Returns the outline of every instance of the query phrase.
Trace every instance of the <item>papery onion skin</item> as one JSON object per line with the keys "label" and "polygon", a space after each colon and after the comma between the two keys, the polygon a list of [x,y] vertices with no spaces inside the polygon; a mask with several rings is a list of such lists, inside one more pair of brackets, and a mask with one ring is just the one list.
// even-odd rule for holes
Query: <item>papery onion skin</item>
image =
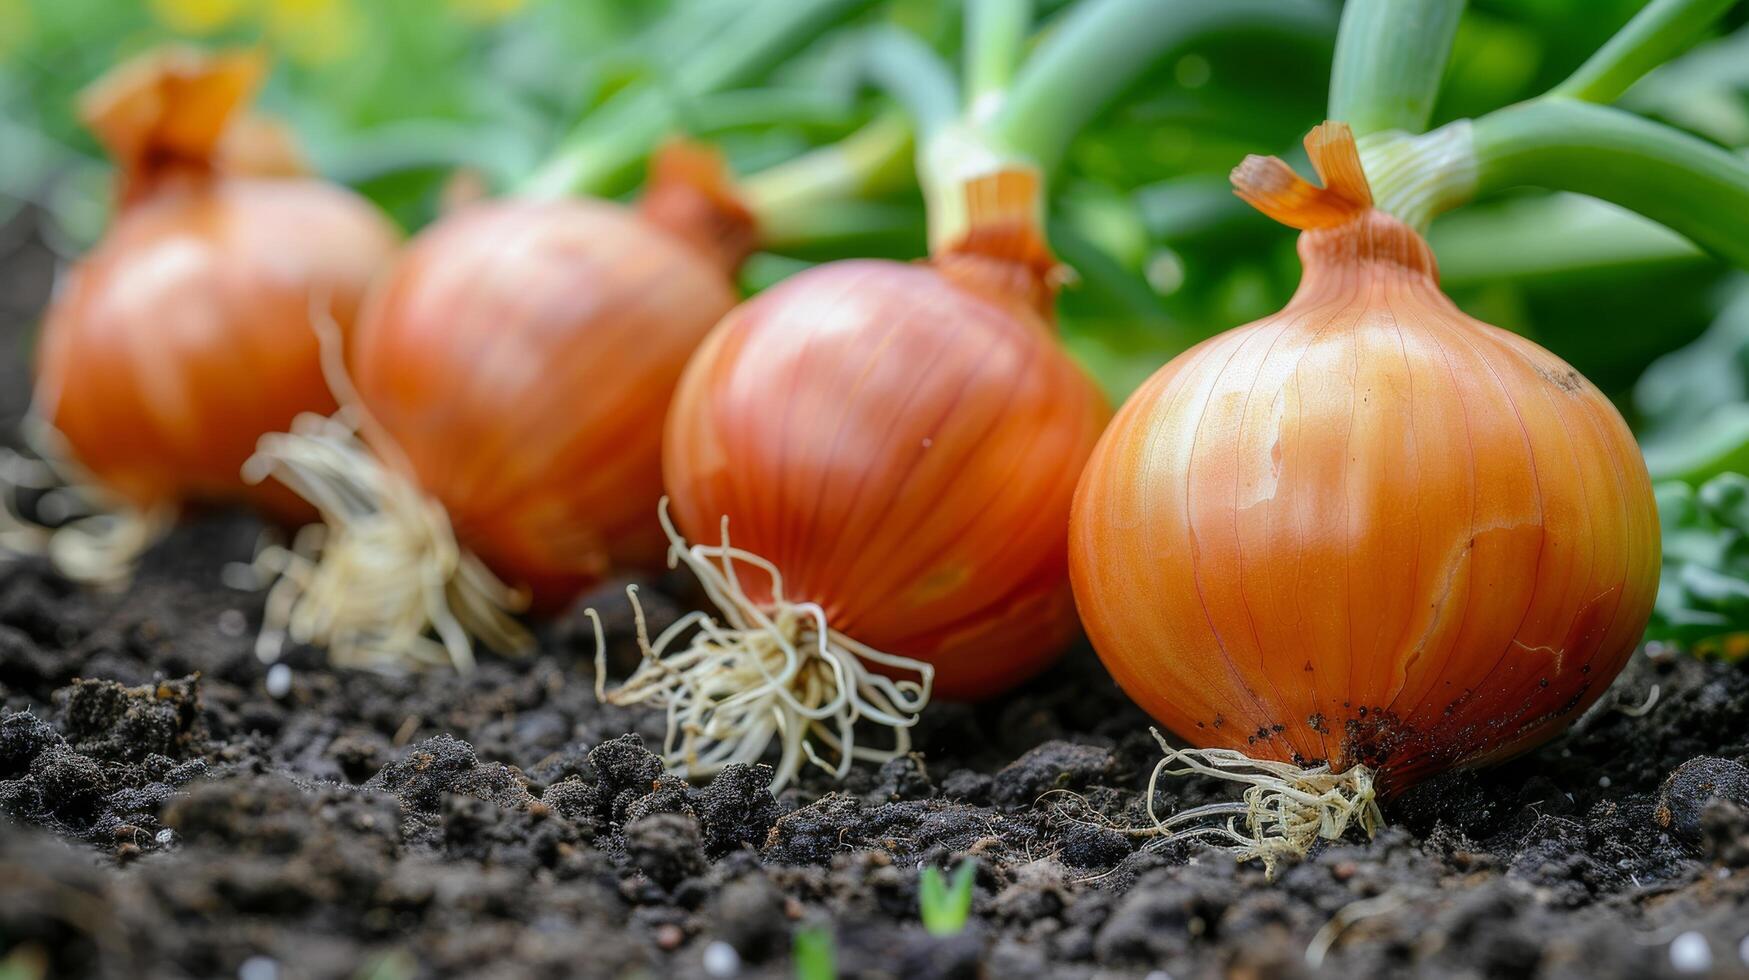
{"label": "papery onion skin", "polygon": [[535,609],[552,612],[616,566],[659,567],[667,542],[651,516],[662,493],[660,429],[686,358],[739,298],[731,274],[752,244],[752,220],[703,173],[675,174],[700,160],[666,154],[641,211],[596,200],[497,200],[466,206],[420,234],[371,298],[350,354],[358,393],[376,423],[364,432],[388,462],[408,464],[417,483],[446,509],[459,540],[506,581],[531,591]]}
{"label": "papery onion skin", "polygon": [[1419,234],[1371,206],[1347,130],[1327,126],[1307,142],[1330,190],[1288,187],[1278,171],[1259,180],[1266,212],[1300,227],[1304,279],[1285,310],[1199,344],[1161,369],[1121,409],[1085,471],[1075,504],[1070,544],[1077,601],[1091,639],[1125,692],[1181,738],[1198,747],[1238,749],[1257,759],[1374,767],[1385,790],[1398,790],[1445,768],[1498,760],[1542,743],[1572,723],[1607,688],[1637,644],[1649,617],[1659,570],[1658,524],[1646,468],[1631,433],[1609,400],[1562,360],[1530,341],[1466,316],[1439,290],[1434,257]]}
{"label": "papery onion skin", "polygon": [[[101,243],[74,266],[46,313],[38,356],[36,410],[63,435],[76,461],[134,508],[152,510],[192,500],[247,501],[287,519],[309,513],[282,488],[248,486],[239,473],[261,434],[286,428],[300,412],[329,412],[336,406],[323,378],[312,315],[330,314],[343,330],[350,326],[371,278],[398,248],[398,233],[370,204],[340,187],[309,179],[241,176],[226,165],[237,155],[221,152],[236,99],[252,90],[257,66],[180,52],[124,67],[120,83],[153,86],[177,76],[176,97],[196,101],[192,108],[169,97],[152,101],[163,120],[134,109],[121,118],[86,105],[91,124],[117,153],[124,204]],[[261,142],[248,158],[273,173],[289,166],[289,145]],[[156,143],[171,129],[187,145],[174,154]],[[138,97],[111,82],[103,96]],[[208,85],[225,90],[216,102],[204,94]],[[214,157],[200,157],[201,134]]]}
{"label": "papery onion skin", "polygon": [[[1066,520],[1076,475],[1109,415],[1102,395],[1059,347],[1047,318],[1027,305],[968,285],[972,278],[931,265],[858,260],[831,263],[800,273],[740,306],[715,330],[688,367],[669,416],[664,470],[676,517],[690,539],[716,544],[726,515],[732,544],[774,562],[791,602],[818,602],[832,628],[880,650],[934,664],[936,695],[961,699],[987,696],[1017,684],[1046,666],[1078,630],[1066,578]],[[750,599],[767,601],[770,583],[751,569],[737,568]]]}

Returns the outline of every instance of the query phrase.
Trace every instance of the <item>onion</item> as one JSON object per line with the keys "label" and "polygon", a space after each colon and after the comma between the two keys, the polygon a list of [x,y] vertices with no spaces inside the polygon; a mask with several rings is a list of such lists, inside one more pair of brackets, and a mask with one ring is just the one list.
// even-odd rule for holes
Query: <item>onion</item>
{"label": "onion", "polygon": [[727,194],[719,167],[694,169],[701,151],[678,143],[659,156],[650,188],[637,210],[595,199],[491,201],[462,210],[418,237],[375,295],[351,351],[361,403],[407,462],[417,483],[446,509],[460,539],[506,580],[529,587],[543,608],[558,607],[614,566],[654,567],[667,546],[647,516],[661,494],[661,421],[687,358],[738,297],[732,276],[753,244],[752,217]]}
{"label": "onion", "polygon": [[[373,454],[334,426],[311,419],[296,432],[265,438],[251,475],[276,474],[321,508],[327,531],[301,548],[265,555],[269,571],[284,573],[261,639],[270,657],[284,637],[326,645],[338,662],[388,667],[413,662],[471,664],[468,633],[507,651],[527,638],[503,613],[531,601],[538,610],[558,609],[613,567],[658,565],[666,542],[647,517],[661,495],[660,425],[683,365],[706,333],[738,300],[733,274],[754,243],[754,220],[736,197],[719,157],[679,142],[659,153],[642,203],[636,210],[606,201],[506,199],[467,205],[420,234],[372,294],[349,351],[357,397],[348,400]],[[434,626],[441,642],[424,638]]]}
{"label": "onion", "polygon": [[65,443],[58,448],[112,505],[161,516],[187,501],[247,501],[283,518],[308,512],[283,489],[250,487],[238,473],[261,434],[283,428],[300,412],[332,410],[310,321],[313,306],[320,306],[344,327],[353,320],[370,277],[391,257],[398,238],[391,226],[365,201],[331,183],[281,176],[294,166],[295,152],[284,132],[259,121],[231,125],[264,71],[255,54],[207,55],[180,48],[150,54],[121,68],[87,92],[80,110],[120,167],[120,210],[103,240],[74,267],[48,310],[42,330],[34,411]]}
{"label": "onion", "polygon": [[[984,697],[1012,686],[1043,668],[1077,630],[1067,581],[1066,526],[1075,477],[1108,416],[1103,397],[1057,344],[1051,315],[1054,262],[1036,232],[1037,176],[1013,171],[970,182],[968,234],[926,264],[842,260],[800,273],[740,306],[715,329],[688,367],[669,414],[664,467],[678,526],[700,543],[689,548],[667,521],[675,554],[702,576],[727,625],[689,617],[705,626],[691,648],[669,650],[677,630],[645,644],[645,664],[608,700],[665,706],[670,717],[669,762],[705,776],[730,763],[757,761],[774,735],[783,741],[775,783],[785,783],[820,744],[837,753],[840,776],[854,758],[881,759],[906,751],[906,731],[932,688],[953,698]],[[891,749],[857,746],[854,725],[861,718],[895,728],[899,742]]]}
{"label": "onion", "polygon": [[1270,817],[1247,805],[1251,831],[1236,842],[1271,861],[1286,837],[1297,846],[1351,816],[1372,820],[1371,791],[1394,792],[1445,769],[1502,760],[1555,736],[1603,693],[1635,647],[1649,617],[1659,571],[1659,531],[1647,471],[1631,433],[1609,400],[1562,360],[1528,340],[1465,316],[1439,289],[1433,253],[1411,227],[1375,208],[1347,126],[1325,123],[1306,142],[1324,188],[1313,187],[1276,159],[1251,157],[1232,176],[1239,195],[1273,218],[1300,229],[1304,280],[1285,310],[1203,342],[1163,367],[1125,404],[1089,462],[1076,498],[1070,538],[1075,594],[1090,637],[1120,686],[1178,737],[1209,752],[1173,753],[1170,771],[1243,770]]}

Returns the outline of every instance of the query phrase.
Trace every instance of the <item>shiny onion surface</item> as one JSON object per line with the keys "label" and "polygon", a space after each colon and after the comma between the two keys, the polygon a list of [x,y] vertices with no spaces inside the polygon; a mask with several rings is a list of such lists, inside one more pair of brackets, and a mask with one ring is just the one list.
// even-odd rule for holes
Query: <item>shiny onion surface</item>
{"label": "shiny onion surface", "polygon": [[[1031,229],[975,220],[967,240],[928,262],[840,261],[803,272],[748,301],[723,320],[688,367],[669,416],[664,468],[674,513],[688,538],[715,546],[725,517],[733,545],[766,559],[781,572],[790,602],[817,604],[833,630],[879,651],[932,665],[937,695],[969,699],[995,694],[1038,672],[1077,631],[1068,585],[1065,529],[1075,478],[1109,414],[1102,395],[1057,343],[1052,313],[1051,259]],[[770,575],[738,564],[739,583],[755,606],[770,601]]]}
{"label": "shiny onion surface", "polygon": [[102,486],[139,511],[159,511],[188,500],[249,500],[283,517],[308,513],[281,488],[247,485],[239,473],[261,434],[285,428],[299,412],[330,412],[336,404],[323,379],[312,315],[330,315],[345,329],[353,320],[369,282],[397,248],[397,233],[371,205],[337,185],[286,175],[296,156],[284,132],[258,120],[232,126],[263,72],[254,55],[213,55],[172,48],[124,66],[86,92],[80,110],[120,167],[120,205],[114,222],[98,246],[76,264],[45,315],[37,371],[36,411],[63,436],[70,455]]}
{"label": "shiny onion surface", "polygon": [[1251,158],[1233,174],[1240,195],[1268,215],[1299,229],[1304,278],[1282,312],[1207,340],[1160,369],[1122,408],[1091,460],[1077,494],[1070,538],[1075,592],[1087,630],[1112,674],[1135,700],[1189,744],[1280,762],[1371,767],[1386,792],[1453,766],[1485,763],[1523,751],[1565,729],[1607,688],[1637,644],[1650,613],[1659,571],[1659,531],[1646,468],[1630,431],[1608,399],[1562,360],[1528,340],[1466,316],[1440,291],[1432,252],[1413,229],[1375,208],[1347,127],[1326,123],[1306,141],[1324,188],[1313,187],[1275,159]]}
{"label": "shiny onion surface", "polygon": [[370,300],[350,352],[358,396],[376,424],[365,431],[391,463],[407,462],[417,486],[444,508],[458,540],[508,583],[530,590],[537,608],[560,606],[615,565],[659,566],[666,542],[650,516],[661,493],[660,443],[663,418],[685,362],[713,325],[738,301],[733,274],[753,245],[753,218],[736,200],[719,158],[700,148],[676,143],[658,156],[648,189],[636,209],[595,199],[495,200],[464,206],[417,237]]}

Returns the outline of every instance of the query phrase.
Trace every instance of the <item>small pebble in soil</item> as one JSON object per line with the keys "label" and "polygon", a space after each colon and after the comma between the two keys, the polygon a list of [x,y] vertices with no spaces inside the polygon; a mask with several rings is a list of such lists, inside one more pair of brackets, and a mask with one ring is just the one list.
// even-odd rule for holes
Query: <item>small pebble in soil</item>
{"label": "small pebble in soil", "polygon": [[1671,965],[1677,972],[1687,974],[1698,974],[1707,972],[1711,968],[1713,959],[1708,941],[1700,932],[1688,931],[1676,937],[1671,943],[1669,950]]}
{"label": "small pebble in soil", "polygon": [[270,957],[262,955],[248,957],[240,966],[238,970],[238,980],[277,980],[280,974],[278,962]]}
{"label": "small pebble in soil", "polygon": [[290,692],[292,684],[292,672],[290,667],[283,663],[276,663],[268,670],[265,681],[267,693],[275,699],[282,699]]}
{"label": "small pebble in soil", "polygon": [[220,613],[217,620],[219,631],[224,635],[230,637],[240,637],[247,631],[247,620],[245,616],[240,610],[228,609]]}
{"label": "small pebble in soil", "polygon": [[706,973],[713,977],[733,977],[740,971],[740,958],[734,947],[727,943],[719,940],[708,944],[703,953],[703,967]]}

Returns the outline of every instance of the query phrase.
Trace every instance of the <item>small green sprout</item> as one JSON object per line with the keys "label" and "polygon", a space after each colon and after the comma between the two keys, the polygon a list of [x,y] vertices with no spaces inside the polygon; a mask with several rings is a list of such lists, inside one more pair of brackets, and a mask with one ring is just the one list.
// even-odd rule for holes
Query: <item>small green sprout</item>
{"label": "small green sprout", "polygon": [[821,927],[811,927],[796,931],[792,941],[792,958],[796,980],[836,980],[837,974],[834,942],[832,934],[828,929]]}
{"label": "small green sprout", "polygon": [[940,870],[934,867],[925,867],[922,872],[919,887],[919,900],[921,917],[926,930],[932,935],[942,937],[956,935],[964,929],[969,916],[972,900],[972,889],[977,867],[975,859],[968,859],[956,870],[951,887],[947,885]]}

